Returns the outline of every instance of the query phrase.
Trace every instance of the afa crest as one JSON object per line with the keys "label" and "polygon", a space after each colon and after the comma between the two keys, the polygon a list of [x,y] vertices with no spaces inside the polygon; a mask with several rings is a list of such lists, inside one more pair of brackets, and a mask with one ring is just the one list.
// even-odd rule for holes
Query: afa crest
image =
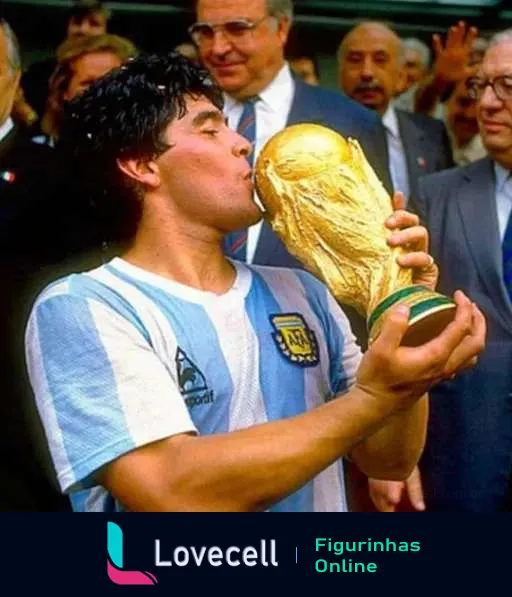
{"label": "afa crest", "polygon": [[292,363],[304,367],[317,366],[319,359],[318,344],[314,332],[308,326],[302,315],[295,313],[287,314],[271,315],[270,320],[276,332],[272,334],[280,352]]}

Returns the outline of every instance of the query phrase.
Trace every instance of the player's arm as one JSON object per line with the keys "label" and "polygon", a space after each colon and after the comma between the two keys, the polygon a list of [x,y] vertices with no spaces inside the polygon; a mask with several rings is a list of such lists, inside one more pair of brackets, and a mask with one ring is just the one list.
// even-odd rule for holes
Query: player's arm
{"label": "player's arm", "polygon": [[[456,319],[438,338],[419,348],[400,347],[400,341],[407,327],[407,314],[396,309],[384,325],[380,336],[364,356],[356,385],[343,396],[302,415],[233,432],[203,437],[181,434],[145,446],[124,455],[104,467],[99,480],[129,510],[172,511],[251,511],[264,509],[296,490],[338,458],[350,452],[366,438],[372,436],[395,415],[409,410],[433,383],[456,372],[470,363],[483,347],[485,327],[481,313],[460,293]],[[396,478],[405,477],[416,463],[411,462],[406,472],[400,457]]]}

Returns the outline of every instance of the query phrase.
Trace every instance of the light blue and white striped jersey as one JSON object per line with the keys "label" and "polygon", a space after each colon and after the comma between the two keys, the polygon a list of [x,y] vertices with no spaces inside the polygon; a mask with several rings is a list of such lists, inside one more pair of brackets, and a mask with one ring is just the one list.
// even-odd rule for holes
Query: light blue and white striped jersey
{"label": "light blue and white striped jersey", "polygon": [[[109,511],[123,508],[95,479],[100,468],[133,449],[178,433],[216,434],[300,414],[349,389],[362,356],[344,314],[323,285],[305,271],[247,265],[236,262],[237,275],[233,287],[221,296],[185,286],[117,259],[86,273],[71,275],[45,288],[32,309],[26,332],[26,355],[30,378],[62,491],[69,493],[74,511]],[[314,480],[269,509],[273,511],[347,511],[341,459],[320,473]]]}

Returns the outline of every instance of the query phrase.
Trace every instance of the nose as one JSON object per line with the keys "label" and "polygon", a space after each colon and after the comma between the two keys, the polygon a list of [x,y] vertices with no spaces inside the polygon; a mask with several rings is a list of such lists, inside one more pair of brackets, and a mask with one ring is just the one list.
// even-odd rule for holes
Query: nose
{"label": "nose", "polygon": [[254,149],[254,144],[250,142],[242,135],[234,131],[233,130],[234,137],[233,148],[233,152],[236,157],[243,157],[247,158],[251,153]]}
{"label": "nose", "polygon": [[491,85],[487,85],[484,90],[482,95],[479,101],[479,107],[485,109],[498,109],[501,107],[503,102],[497,97]]}
{"label": "nose", "polygon": [[370,56],[366,56],[363,62],[363,67],[361,73],[361,77],[366,80],[370,80],[374,78],[374,74],[373,61],[372,61]]}
{"label": "nose", "polygon": [[213,34],[213,38],[211,42],[211,50],[212,54],[217,55],[223,55],[227,53],[231,48],[231,44],[229,40],[225,34],[221,29],[216,29]]}

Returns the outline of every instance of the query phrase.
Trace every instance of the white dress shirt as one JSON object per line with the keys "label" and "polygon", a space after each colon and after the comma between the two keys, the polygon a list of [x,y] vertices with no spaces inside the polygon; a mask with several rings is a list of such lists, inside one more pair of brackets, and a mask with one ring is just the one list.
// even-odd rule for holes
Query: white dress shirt
{"label": "white dress shirt", "polygon": [[391,103],[382,118],[382,121],[386,131],[389,161],[389,165],[394,191],[400,191],[404,194],[406,199],[408,199],[410,189],[406,158],[402,142],[399,131],[398,121],[395,109]]}
{"label": "white dress shirt", "polygon": [[500,236],[500,242],[503,242],[506,228],[512,209],[512,179],[511,172],[507,170],[495,162],[494,164],[495,180],[495,196],[499,230]]}
{"label": "white dress shirt", "polygon": [[[254,151],[254,163],[262,147],[270,137],[285,128],[291,108],[295,90],[295,84],[289,66],[285,63],[274,79],[263,91],[258,94],[260,100],[255,103],[256,129],[256,135]],[[243,110],[243,105],[232,97],[225,95],[224,113],[227,118],[229,127],[236,130]],[[262,220],[248,229],[247,252],[247,263],[252,263],[261,231]]]}
{"label": "white dress shirt", "polygon": [[6,137],[13,128],[14,127],[14,123],[11,117],[8,117],[0,127],[0,143]]}

